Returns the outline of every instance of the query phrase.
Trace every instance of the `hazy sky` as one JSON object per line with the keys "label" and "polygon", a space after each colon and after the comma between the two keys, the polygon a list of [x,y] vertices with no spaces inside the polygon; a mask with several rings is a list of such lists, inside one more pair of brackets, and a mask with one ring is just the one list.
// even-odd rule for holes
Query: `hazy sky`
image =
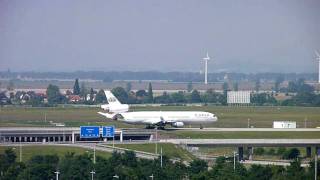
{"label": "hazy sky", "polygon": [[320,50],[320,0],[191,0],[126,0],[67,0],[0,0],[0,71],[10,69],[14,71],[73,71],[78,70],[89,71],[93,70],[116,71],[130,70],[135,71],[155,70],[160,71],[200,71],[204,65],[202,60],[207,50],[213,59],[209,64],[209,72],[317,72],[317,64],[314,53],[315,48]]}

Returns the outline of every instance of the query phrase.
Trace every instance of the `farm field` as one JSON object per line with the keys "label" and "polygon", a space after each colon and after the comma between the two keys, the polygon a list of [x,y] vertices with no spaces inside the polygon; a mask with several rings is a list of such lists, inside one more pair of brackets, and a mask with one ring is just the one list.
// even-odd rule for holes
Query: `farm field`
{"label": "farm field", "polygon": [[[136,106],[131,108],[131,111],[145,111],[149,110],[158,111],[207,111],[216,114],[219,118],[217,122],[205,127],[238,128],[247,128],[248,126],[258,128],[272,128],[272,122],[277,120],[292,121],[296,121],[298,129],[304,127],[311,128],[320,127],[320,107],[238,107],[216,106],[205,106],[201,107],[195,106],[169,106],[153,107],[149,106],[143,107]],[[52,123],[63,123],[67,126],[71,126],[76,127],[82,125],[114,125],[119,128],[142,127],[144,126],[140,126],[131,125],[116,121],[108,120],[96,113],[102,109],[96,108],[16,108],[10,107],[6,108],[2,107],[0,110],[0,127],[9,126],[53,126]]]}

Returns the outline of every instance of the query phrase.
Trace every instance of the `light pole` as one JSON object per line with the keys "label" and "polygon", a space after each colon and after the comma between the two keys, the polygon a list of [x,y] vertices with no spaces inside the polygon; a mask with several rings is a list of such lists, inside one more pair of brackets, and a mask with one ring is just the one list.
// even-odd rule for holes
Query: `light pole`
{"label": "light pole", "polygon": [[59,176],[60,172],[58,171],[54,172],[56,175],[56,180],[59,180]]}
{"label": "light pole", "polygon": [[[315,158],[315,180],[317,180],[317,160],[318,156],[316,151]],[[316,150],[317,152],[317,147]]]}
{"label": "light pole", "polygon": [[93,180],[95,172],[95,171],[92,170],[90,173],[91,173],[91,180]]}
{"label": "light pole", "polygon": [[95,165],[96,161],[96,144],[94,144],[94,160],[93,158],[94,162],[93,162]]}
{"label": "light pole", "polygon": [[114,148],[115,138],[113,134],[113,150]]}
{"label": "light pole", "polygon": [[151,179],[152,180],[154,179],[154,175],[152,174],[153,175],[149,176]]}
{"label": "light pole", "polygon": [[157,129],[157,127],[155,127],[156,136],[155,149],[155,154],[159,154],[157,152],[157,143],[158,139],[157,134],[158,134]]}
{"label": "light pole", "polygon": [[160,151],[161,157],[160,155],[161,168],[163,167],[163,160],[162,147],[161,148],[161,153]]}
{"label": "light pole", "polygon": [[250,128],[250,118],[248,118],[248,128]]}
{"label": "light pole", "polygon": [[22,149],[21,140],[19,143],[19,161],[22,162]]}
{"label": "light pole", "polygon": [[237,155],[236,151],[232,152],[234,153],[233,156],[234,160],[233,164],[234,168],[233,166],[234,169],[234,173],[235,172],[236,160],[236,155]]}
{"label": "light pole", "polygon": [[306,129],[307,127],[307,118],[305,116],[305,120],[304,125]]}

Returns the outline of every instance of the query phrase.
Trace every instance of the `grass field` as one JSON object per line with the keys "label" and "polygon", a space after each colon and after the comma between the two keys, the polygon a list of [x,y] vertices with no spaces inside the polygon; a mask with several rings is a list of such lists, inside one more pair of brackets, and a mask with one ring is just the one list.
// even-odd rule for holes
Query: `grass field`
{"label": "grass field", "polygon": [[[245,127],[251,126],[259,128],[264,127],[272,127],[272,122],[276,120],[297,121],[297,127],[305,127],[305,121],[306,123],[306,127],[312,128],[316,127],[320,127],[320,107],[235,107],[211,106],[197,107],[175,106],[164,106],[160,107],[133,107],[131,111],[145,111],[149,110],[160,111],[174,110],[189,111],[206,111],[214,113],[219,117],[218,121],[207,127]],[[52,126],[49,122],[51,121],[55,123],[64,123],[68,126],[93,125],[114,125],[117,127],[144,127],[125,124],[118,121],[107,120],[96,112],[101,110],[97,108],[1,108],[0,113],[0,126]]]}
{"label": "grass field", "polygon": [[[81,154],[88,153],[92,155],[93,155],[93,150],[84,149],[84,148],[75,147],[55,146],[42,146],[33,145],[31,146],[22,146],[22,161],[28,161],[32,156],[37,155],[52,155],[56,154],[57,155],[61,158],[68,152],[72,152],[76,154]],[[19,146],[0,146],[0,154],[3,154],[5,150],[9,148],[13,149],[17,156],[17,162],[20,159],[19,154],[20,151]],[[99,156],[107,158],[111,157],[111,153],[99,151],[96,151],[96,155]]]}
{"label": "grass field", "polygon": [[[158,146],[158,153],[160,153],[160,150],[162,146],[163,155],[165,155],[169,157],[170,158],[179,158],[183,160],[191,161],[194,157],[192,154],[187,151],[182,149],[182,148],[175,146],[177,145],[163,143],[159,143]],[[150,143],[148,144],[117,144],[114,146],[118,147],[123,148],[140,151],[143,151],[151,153],[155,153],[155,144],[150,144]]]}

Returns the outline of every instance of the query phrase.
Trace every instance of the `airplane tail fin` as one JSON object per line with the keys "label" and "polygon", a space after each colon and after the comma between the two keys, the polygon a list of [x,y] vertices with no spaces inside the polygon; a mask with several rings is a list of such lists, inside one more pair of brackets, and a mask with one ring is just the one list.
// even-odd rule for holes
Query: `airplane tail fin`
{"label": "airplane tail fin", "polygon": [[113,94],[111,91],[107,90],[104,91],[108,102],[110,105],[120,105],[121,103]]}

